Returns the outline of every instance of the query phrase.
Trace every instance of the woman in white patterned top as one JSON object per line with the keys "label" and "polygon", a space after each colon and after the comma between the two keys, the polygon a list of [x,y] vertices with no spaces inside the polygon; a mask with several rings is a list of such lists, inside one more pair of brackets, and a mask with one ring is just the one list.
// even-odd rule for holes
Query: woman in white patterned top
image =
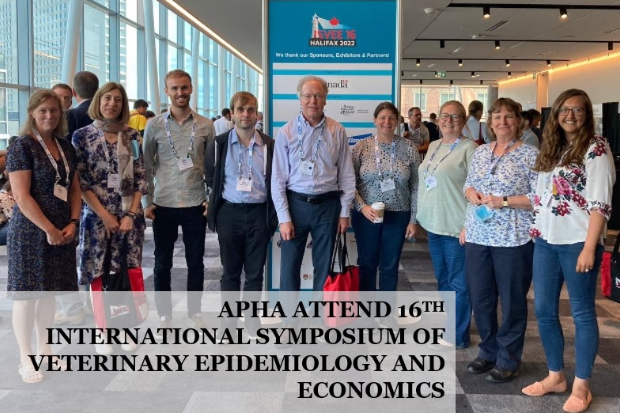
{"label": "woman in white patterned top", "polygon": [[[468,365],[468,373],[481,374],[491,369],[485,380],[495,383],[506,382],[517,376],[521,361],[527,322],[527,295],[532,279],[532,263],[534,246],[529,235],[529,229],[532,217],[532,203],[538,175],[532,168],[539,150],[520,141],[522,119],[518,104],[510,98],[499,98],[490,106],[487,119],[496,141],[481,146],[476,150],[464,189],[465,197],[470,202],[466,222],[465,265],[473,312],[480,337],[478,356]],[[497,300],[501,301],[502,317],[498,327]]]}
{"label": "woman in white patterned top", "polygon": [[603,252],[602,237],[611,212],[612,189],[615,179],[615,173],[612,153],[605,139],[595,135],[595,125],[591,101],[583,90],[571,89],[560,94],[553,105],[550,119],[545,126],[541,151],[534,165],[539,174],[534,205],[534,222],[530,233],[535,239],[533,274],[535,293],[535,307],[540,335],[547,360],[549,373],[546,378],[523,389],[523,393],[532,396],[539,396],[552,392],[563,392],[567,390],[567,383],[563,371],[564,338],[558,312],[560,291],[565,281],[575,327],[575,377],[571,395],[563,407],[566,412],[580,412],[587,409],[592,399],[589,382],[599,343],[599,335],[595,307],[597,277]]}
{"label": "woman in white patterned top", "polygon": [[[385,102],[378,105],[374,113],[374,122],[377,128],[377,134],[358,142],[353,149],[353,163],[356,179],[355,209],[352,213],[352,224],[356,237],[358,252],[358,262],[360,269],[360,290],[365,291],[375,291],[377,267],[380,271],[379,282],[379,291],[395,291],[397,286],[399,261],[401,252],[405,238],[414,237],[416,233],[417,170],[420,160],[418,152],[412,142],[393,134],[399,119],[398,109],[391,102]],[[383,202],[385,207],[383,223],[376,223],[379,212],[370,206],[377,202]]]}

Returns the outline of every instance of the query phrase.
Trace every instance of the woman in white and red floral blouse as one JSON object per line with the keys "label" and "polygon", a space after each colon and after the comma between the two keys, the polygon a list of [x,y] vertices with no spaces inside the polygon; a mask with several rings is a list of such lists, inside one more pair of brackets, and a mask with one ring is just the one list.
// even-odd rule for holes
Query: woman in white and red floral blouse
{"label": "woman in white and red floral blouse", "polygon": [[530,233],[535,239],[533,274],[535,294],[535,308],[541,338],[546,355],[549,373],[546,378],[523,389],[523,393],[532,396],[541,396],[548,393],[566,391],[568,386],[563,371],[564,338],[559,318],[559,298],[562,285],[566,282],[575,328],[575,377],[571,395],[563,407],[566,412],[581,412],[587,409],[593,398],[588,384],[598,348],[599,336],[595,307],[597,277],[603,251],[602,237],[611,212],[612,189],[615,179],[613,157],[606,139],[595,135],[592,103],[583,90],[571,89],[562,93],[553,104],[551,117],[544,128],[542,149],[533,168],[539,172],[534,208],[534,220]]}

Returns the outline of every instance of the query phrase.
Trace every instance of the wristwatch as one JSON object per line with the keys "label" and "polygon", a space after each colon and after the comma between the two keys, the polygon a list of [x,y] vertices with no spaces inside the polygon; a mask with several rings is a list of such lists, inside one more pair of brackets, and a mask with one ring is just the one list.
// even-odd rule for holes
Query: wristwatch
{"label": "wristwatch", "polygon": [[508,198],[507,196],[503,196],[503,202],[502,206],[503,208],[507,208],[509,206],[508,203]]}

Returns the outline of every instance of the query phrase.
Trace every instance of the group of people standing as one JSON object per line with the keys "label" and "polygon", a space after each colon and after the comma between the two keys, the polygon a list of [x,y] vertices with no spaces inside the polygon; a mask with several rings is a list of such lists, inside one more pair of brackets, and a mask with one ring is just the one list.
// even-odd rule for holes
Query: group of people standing
{"label": "group of people standing", "polygon": [[[72,145],[63,138],[66,126],[61,100],[50,90],[35,91],[28,104],[28,122],[9,152],[7,166],[17,204],[9,233],[9,295],[15,299],[14,323],[21,354],[20,374],[28,384],[42,380],[29,361],[33,326],[39,339],[36,354],[52,354],[43,331],[52,323],[55,291],[76,291],[75,238],[80,229],[80,283],[85,284],[101,274],[107,248],[111,248],[111,273],[120,270],[121,253],[127,255],[129,267],[140,267],[146,218],[152,219],[155,244],[154,278],[160,329],[172,326],[171,279],[173,248],[181,225],[188,269],[188,325],[203,328],[200,302],[204,285],[204,245],[207,226],[218,234],[223,268],[221,289],[238,299],[240,289],[247,295],[262,291],[268,242],[279,225],[282,252],[280,291],[300,291],[300,270],[308,235],[313,238],[314,291],[321,291],[329,271],[329,261],[337,236],[352,224],[357,241],[362,291],[397,291],[399,259],[404,241],[425,228],[439,291],[455,291],[454,328],[434,348],[468,348],[472,310],[481,339],[478,357],[467,366],[471,374],[487,373],[488,382],[503,383],[519,374],[527,317],[527,292],[534,279],[536,316],[549,367],[549,377],[522,390],[532,396],[567,390],[563,370],[563,339],[558,312],[559,291],[566,281],[576,327],[576,378],[565,411],[583,411],[592,400],[588,385],[598,341],[594,296],[606,220],[610,217],[612,188],[615,177],[612,154],[605,139],[594,135],[593,107],[585,91],[570,89],[555,100],[540,151],[522,141],[520,105],[508,98],[499,98],[488,110],[488,130],[475,136],[494,137],[481,146],[463,135],[468,123],[464,106],[458,101],[445,102],[438,113],[439,140],[411,139],[412,131],[398,131],[400,112],[391,102],[380,103],[374,113],[375,135],[357,142],[351,153],[344,127],[324,114],[328,93],[327,82],[313,75],[300,79],[297,90],[301,107],[299,115],[279,129],[275,140],[256,129],[258,101],[250,92],[237,92],[229,102],[234,127],[216,137],[212,122],[190,110],[191,76],[177,69],[165,76],[165,91],[171,101],[171,110],[148,121],[141,146],[139,132],[126,126],[130,114],[126,93],[120,84],[109,82],[98,90],[87,113],[95,122],[72,133]],[[497,324],[498,300],[502,307],[502,320]],[[418,151],[421,146],[428,152],[422,161]],[[252,325],[250,336],[261,325]],[[372,208],[382,202],[384,210]]]}

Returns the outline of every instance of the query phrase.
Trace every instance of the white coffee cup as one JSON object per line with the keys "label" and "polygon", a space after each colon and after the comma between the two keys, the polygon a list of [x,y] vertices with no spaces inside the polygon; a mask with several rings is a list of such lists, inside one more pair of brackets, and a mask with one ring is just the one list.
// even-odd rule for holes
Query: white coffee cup
{"label": "white coffee cup", "polygon": [[371,205],[371,208],[377,212],[377,219],[374,220],[374,223],[382,223],[384,219],[385,205],[383,202],[376,202]]}

